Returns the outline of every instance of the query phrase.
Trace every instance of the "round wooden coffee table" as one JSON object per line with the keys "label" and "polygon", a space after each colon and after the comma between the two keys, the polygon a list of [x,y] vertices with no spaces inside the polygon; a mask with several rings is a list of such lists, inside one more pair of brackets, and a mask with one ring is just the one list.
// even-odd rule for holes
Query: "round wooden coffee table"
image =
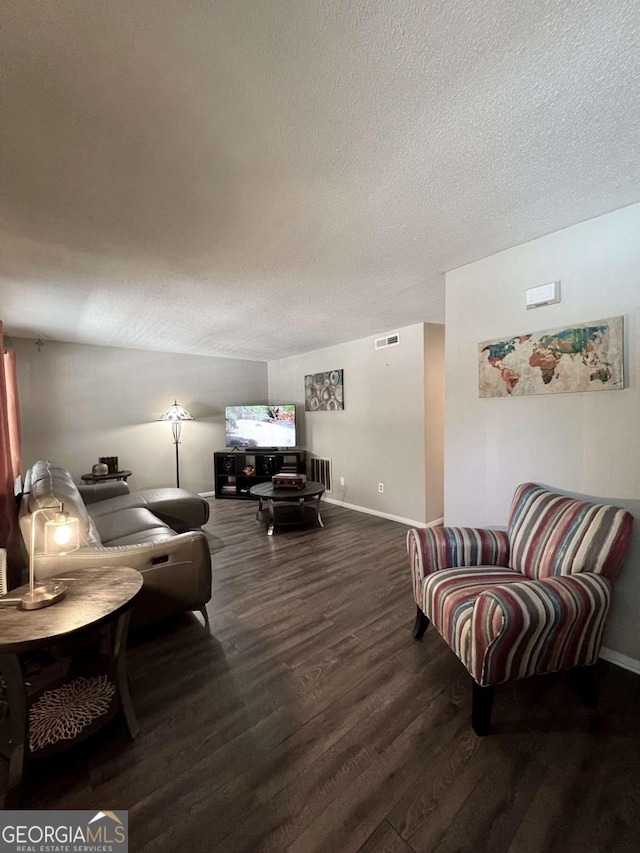
{"label": "round wooden coffee table", "polygon": [[272,536],[276,525],[298,525],[316,521],[322,527],[324,526],[320,514],[320,500],[326,488],[322,483],[310,481],[305,484],[303,488],[274,488],[271,482],[261,483],[251,487],[250,494],[260,500],[256,515],[257,520],[268,522],[267,534]]}

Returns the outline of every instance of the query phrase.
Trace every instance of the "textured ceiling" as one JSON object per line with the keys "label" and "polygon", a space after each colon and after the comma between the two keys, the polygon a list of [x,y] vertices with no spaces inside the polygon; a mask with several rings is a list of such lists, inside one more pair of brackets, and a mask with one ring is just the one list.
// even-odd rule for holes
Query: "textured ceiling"
{"label": "textured ceiling", "polygon": [[640,200],[640,102],[638,95],[640,4],[635,0],[262,0],[108,0],[3,0],[0,156],[0,316],[8,334],[116,346],[257,359],[279,358],[419,322],[444,320],[444,272],[488,254]]}

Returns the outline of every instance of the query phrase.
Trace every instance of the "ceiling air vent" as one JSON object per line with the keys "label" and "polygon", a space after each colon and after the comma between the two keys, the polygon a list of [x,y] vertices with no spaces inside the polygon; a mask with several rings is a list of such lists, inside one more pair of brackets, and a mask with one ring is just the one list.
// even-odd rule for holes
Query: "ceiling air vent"
{"label": "ceiling air vent", "polygon": [[384,337],[375,340],[375,348],[376,350],[384,348],[395,345],[399,345],[399,333],[392,333]]}

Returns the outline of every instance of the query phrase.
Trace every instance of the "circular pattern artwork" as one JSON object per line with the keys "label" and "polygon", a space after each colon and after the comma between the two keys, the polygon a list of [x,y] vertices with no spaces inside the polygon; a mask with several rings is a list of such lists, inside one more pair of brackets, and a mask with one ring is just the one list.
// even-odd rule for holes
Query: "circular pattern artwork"
{"label": "circular pattern artwork", "polygon": [[305,411],[335,411],[344,409],[343,370],[333,370],[323,373],[310,374],[305,377]]}

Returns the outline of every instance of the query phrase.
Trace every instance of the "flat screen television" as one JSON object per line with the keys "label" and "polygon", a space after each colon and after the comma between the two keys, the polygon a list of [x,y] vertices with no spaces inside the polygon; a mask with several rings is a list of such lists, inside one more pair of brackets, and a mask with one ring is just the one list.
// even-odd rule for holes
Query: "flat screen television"
{"label": "flat screen television", "polygon": [[251,405],[229,406],[225,407],[225,434],[226,446],[244,448],[292,448],[296,446],[296,413],[295,404],[279,404],[265,405]]}

